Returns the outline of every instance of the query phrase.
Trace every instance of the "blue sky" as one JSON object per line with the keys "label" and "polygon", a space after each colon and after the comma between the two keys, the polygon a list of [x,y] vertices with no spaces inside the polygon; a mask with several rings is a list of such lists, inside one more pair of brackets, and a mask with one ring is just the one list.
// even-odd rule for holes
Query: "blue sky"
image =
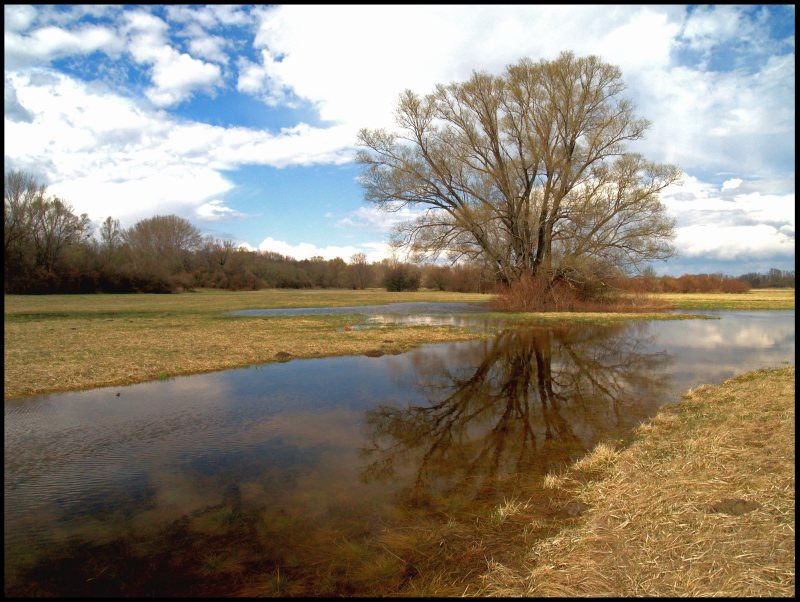
{"label": "blue sky", "polygon": [[791,5],[452,6],[248,5],[4,5],[5,168],[35,172],[57,194],[98,223],[110,214],[126,227],[145,217],[174,213],[190,220],[203,232],[244,245],[301,258],[317,255],[347,258],[358,251],[377,261],[387,254],[388,231],[395,222],[414,213],[385,215],[364,202],[353,153],[359,128],[394,127],[392,115],[399,93],[408,88],[426,94],[438,83],[465,80],[474,69],[498,73],[521,58],[552,59],[566,49],[581,57],[592,53],[619,67],[638,114],[652,122],[645,139],[629,148],[657,161],[675,163],[685,172],[682,184],[666,190],[661,197],[677,221],[677,258],[653,265],[659,273],[725,272],[733,275],[772,268],[794,269],[795,8]]}

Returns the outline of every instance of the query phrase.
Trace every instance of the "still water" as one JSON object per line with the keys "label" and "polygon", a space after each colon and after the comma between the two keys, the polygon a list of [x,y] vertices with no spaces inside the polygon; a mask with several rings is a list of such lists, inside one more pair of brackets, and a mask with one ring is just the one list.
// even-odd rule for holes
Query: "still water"
{"label": "still water", "polygon": [[[464,534],[476,520],[507,500],[524,496],[546,509],[540,478],[584,454],[602,439],[628,440],[634,428],[690,388],[761,367],[794,364],[794,311],[714,312],[719,319],[642,322],[610,325],[511,329],[486,340],[430,345],[397,356],[308,359],[128,386],[37,397],[5,402],[4,566],[6,595],[202,595],[380,595],[402,590],[422,572],[425,561],[446,548],[442,530]],[[475,551],[478,570],[492,550]],[[374,327],[399,317],[375,314]]]}

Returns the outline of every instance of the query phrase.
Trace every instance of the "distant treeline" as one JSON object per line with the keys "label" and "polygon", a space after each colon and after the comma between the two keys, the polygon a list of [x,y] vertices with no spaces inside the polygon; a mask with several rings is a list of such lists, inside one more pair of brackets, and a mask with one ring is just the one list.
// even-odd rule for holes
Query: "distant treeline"
{"label": "distant treeline", "polygon": [[[320,257],[298,260],[272,252],[237,248],[234,243],[202,235],[189,221],[174,215],[158,216],[144,219],[127,229],[122,229],[118,220],[108,217],[99,228],[94,228],[86,214],[76,216],[71,206],[58,197],[45,195],[45,187],[29,174],[12,171],[5,174],[4,233],[4,292],[16,294],[174,292],[196,288],[216,288],[234,290],[252,290],[264,288],[357,288],[384,287],[392,291],[415,290],[421,287],[445,291],[470,292],[493,292],[497,289],[491,271],[481,265],[418,265],[392,260],[369,263],[363,253],[354,254],[347,262],[341,258],[327,260]],[[663,292],[743,292],[752,287],[794,287],[794,273],[773,269],[765,274],[747,274],[737,278],[716,274],[685,275],[680,277],[657,277],[651,268],[642,276],[617,278],[612,286],[624,290]]]}
{"label": "distant treeline", "polygon": [[647,271],[642,276],[618,278],[614,284],[619,289],[635,292],[674,293],[737,293],[746,292],[752,288],[795,288],[795,271],[785,271],[772,268],[766,274],[756,273],[750,273],[735,277],[719,273],[707,274],[686,274],[678,277],[666,276],[656,277],[653,271]]}
{"label": "distant treeline", "polygon": [[391,290],[414,290],[422,286],[443,290],[470,292],[486,292],[494,285],[479,266],[419,266],[390,260],[370,264],[363,253],[354,254],[347,263],[341,258],[326,260],[321,257],[298,260],[275,253],[237,248],[234,243],[202,235],[189,221],[174,215],[158,216],[142,220],[127,229],[122,229],[118,220],[108,217],[99,228],[93,227],[87,215],[76,215],[71,206],[59,198],[45,195],[45,187],[24,171],[5,174],[4,233],[4,293],[122,293],[137,292],[166,293],[203,287],[242,290],[268,288],[344,288],[359,289],[384,286]]}

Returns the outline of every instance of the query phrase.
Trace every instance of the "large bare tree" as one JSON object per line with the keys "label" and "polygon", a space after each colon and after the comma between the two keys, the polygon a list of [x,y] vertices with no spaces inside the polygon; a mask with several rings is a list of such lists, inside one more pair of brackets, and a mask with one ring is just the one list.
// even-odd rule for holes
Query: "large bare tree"
{"label": "large bare tree", "polygon": [[476,71],[468,81],[436,86],[434,92],[423,97],[408,90],[401,94],[395,116],[400,132],[361,129],[358,160],[364,167],[362,178],[366,199],[391,212],[407,206],[423,210],[416,219],[401,225],[395,233],[420,258],[446,254],[453,260],[463,257],[488,261],[500,281],[511,282],[526,274],[556,279],[596,270],[599,265],[629,270],[646,262],[671,257],[675,222],[667,216],[657,193],[681,177],[678,167],[651,163],[638,154],[625,153],[627,143],[641,138],[649,122],[635,116],[631,102],[619,96],[625,90],[620,70],[594,56],[577,58],[569,52],[552,61],[519,60],[499,76]]}
{"label": "large bare tree", "polygon": [[171,270],[185,269],[185,265],[191,253],[200,249],[203,241],[202,236],[198,229],[187,220],[175,215],[158,215],[138,221],[134,226],[123,231],[122,238],[133,254],[134,263],[150,262],[160,264]]}

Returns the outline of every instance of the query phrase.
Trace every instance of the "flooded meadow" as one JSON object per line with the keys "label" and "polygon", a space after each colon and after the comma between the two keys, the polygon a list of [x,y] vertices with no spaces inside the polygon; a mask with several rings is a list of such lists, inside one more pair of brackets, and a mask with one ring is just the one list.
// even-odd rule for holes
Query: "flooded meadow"
{"label": "flooded meadow", "polygon": [[[6,596],[278,596],[383,595],[410,591],[434,570],[446,575],[442,560],[458,554],[457,571],[479,572],[503,551],[496,545],[505,529],[530,529],[532,538],[548,535],[582,509],[558,504],[541,486],[543,476],[566,467],[602,441],[628,442],[636,427],[690,388],[761,367],[794,364],[794,311],[706,311],[716,319],[513,327],[481,340],[428,345],[397,355],[304,359],[132,385],[5,401],[4,567]],[[393,322],[468,325],[480,329],[497,328],[466,312],[456,317],[429,305],[392,312],[367,310],[370,328]],[[538,525],[516,525],[502,514],[511,500],[523,500],[542,511]],[[468,576],[454,573],[447,587],[458,588]],[[497,537],[475,537],[476,530]]]}

